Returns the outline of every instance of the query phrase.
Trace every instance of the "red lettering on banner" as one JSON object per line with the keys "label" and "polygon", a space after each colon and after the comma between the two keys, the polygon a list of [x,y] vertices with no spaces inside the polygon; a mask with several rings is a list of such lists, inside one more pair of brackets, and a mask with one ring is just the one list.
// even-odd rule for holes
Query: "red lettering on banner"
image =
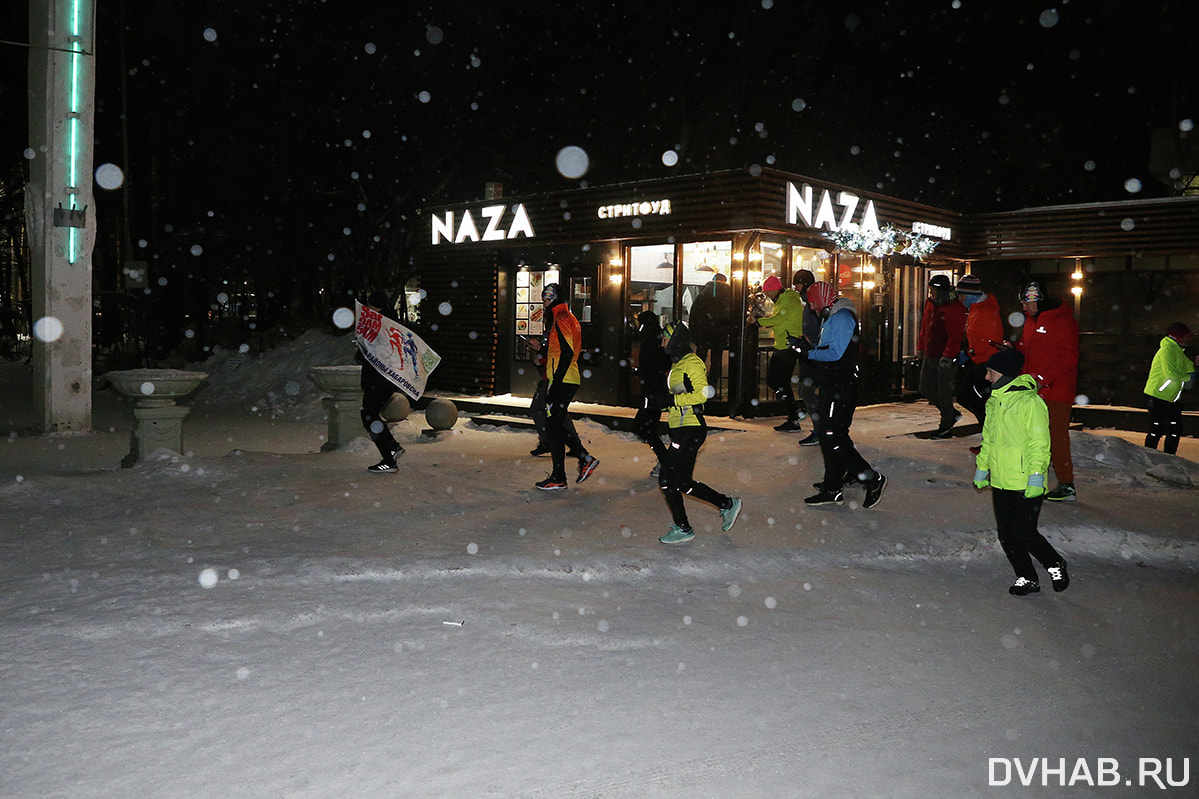
{"label": "red lettering on banner", "polygon": [[356,330],[356,334],[369,342],[373,343],[380,332],[381,326],[382,314],[362,306]]}

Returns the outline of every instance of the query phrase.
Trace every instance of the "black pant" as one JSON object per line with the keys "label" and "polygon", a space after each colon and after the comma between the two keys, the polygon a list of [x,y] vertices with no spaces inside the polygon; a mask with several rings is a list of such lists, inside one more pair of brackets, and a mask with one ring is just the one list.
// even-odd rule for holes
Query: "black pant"
{"label": "black pant", "polygon": [[1038,582],[1037,572],[1032,561],[1033,556],[1046,568],[1058,565],[1062,559],[1060,555],[1038,531],[1037,525],[1043,497],[1027,498],[1022,490],[1005,490],[992,487],[991,492],[999,542],[1014,570],[1017,577],[1023,577],[1034,582]]}
{"label": "black pant", "polygon": [[957,413],[954,404],[955,391],[958,372],[958,364],[954,361],[938,361],[937,370],[937,383],[934,403],[940,412],[939,430],[951,429],[955,425]]}
{"label": "black pant", "polygon": [[805,359],[799,363],[799,391],[805,410],[808,414],[813,424],[813,430],[816,431],[816,419],[818,415],[818,390],[816,380],[815,369],[809,360]]}
{"label": "black pant", "polygon": [[[579,388],[579,384],[561,383],[554,383],[547,389],[547,420],[546,427],[549,440],[553,465],[552,478],[565,480],[565,459],[567,446],[572,440],[571,434],[567,432],[569,420],[568,413],[569,404]],[[572,456],[581,459],[588,454],[575,433],[573,437]],[[569,429],[573,432],[573,424]]]}
{"label": "black pant", "polygon": [[[538,383],[531,402],[530,413],[535,423],[538,435],[539,447],[553,451],[548,433],[547,398],[548,379],[542,378]],[[581,458],[586,452],[581,443],[571,418],[567,415],[563,423],[565,428],[568,455],[572,457]]]}
{"label": "black pant", "polygon": [[986,370],[984,365],[968,359],[958,370],[957,403],[974,415],[981,426],[985,419],[985,406],[987,397],[989,393],[989,387],[985,379]]}
{"label": "black pant", "polygon": [[698,452],[707,438],[707,428],[703,426],[671,428],[671,445],[666,451],[659,477],[659,485],[675,524],[685,528],[690,527],[684,505],[683,494],[690,495],[720,508],[728,508],[731,503],[731,498],[692,478]]}
{"label": "black pant", "polygon": [[394,451],[400,449],[398,443],[391,433],[387,423],[382,416],[382,412],[395,392],[395,387],[388,383],[370,380],[362,382],[363,396],[360,414],[365,429],[381,455],[386,460],[390,460]]}
{"label": "black pant", "polygon": [[633,421],[634,433],[651,447],[660,465],[664,462],[666,454],[666,448],[658,432],[658,426],[661,420],[662,404],[660,399],[648,397],[642,397],[642,406],[637,412]]}
{"label": "black pant", "polygon": [[1179,444],[1182,427],[1182,403],[1177,401],[1171,402],[1146,395],[1147,402],[1151,420],[1150,429],[1145,441],[1145,447],[1156,449],[1158,441],[1164,437],[1163,451],[1168,454],[1176,454]]}
{"label": "black pant", "polygon": [[784,404],[786,411],[787,419],[791,421],[798,421],[798,407],[793,388],[793,376],[799,355],[793,350],[788,348],[781,350],[774,350],[768,363],[767,372],[767,385]]}
{"label": "black pant", "polygon": [[849,433],[858,397],[857,381],[855,377],[842,380],[825,380],[820,383],[818,394],[818,405],[819,411],[815,427],[820,439],[820,445],[825,467],[823,483],[830,492],[845,484],[849,476],[866,483],[877,479],[877,474],[856,449]]}

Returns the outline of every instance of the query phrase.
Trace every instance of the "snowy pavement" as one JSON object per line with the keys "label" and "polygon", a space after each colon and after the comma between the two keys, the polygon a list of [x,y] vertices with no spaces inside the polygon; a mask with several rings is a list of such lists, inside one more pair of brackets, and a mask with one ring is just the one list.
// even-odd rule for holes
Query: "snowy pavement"
{"label": "snowy pavement", "polygon": [[[162,452],[130,469],[117,468],[128,447],[129,407],[102,391],[96,402],[96,434],[46,437],[15,433],[0,442],[0,705],[0,796],[302,797],[387,796],[665,797],[1194,796],[1195,752],[1199,503],[1199,466],[1140,448],[1120,434],[1073,433],[1080,502],[1045,507],[1041,529],[1069,560],[1074,581],[1068,591],[1015,598],[1005,592],[1012,575],[994,540],[989,498],[971,487],[973,439],[922,441],[906,434],[931,422],[934,410],[916,405],[861,408],[853,433],[864,455],[891,479],[880,507],[863,511],[858,487],[843,508],[811,510],[801,503],[819,474],[819,454],[758,420],[708,439],[696,476],[744,499],[746,509],[731,532],[721,533],[717,511],[688,500],[696,541],[674,549],[656,543],[670,520],[649,472],[648,447],[589,421],[579,425],[602,464],[586,484],[547,494],[532,489],[549,462],[528,456],[534,435],[459,422],[453,432],[427,438],[419,412],[395,429],[407,449],[399,475],[367,474],[373,451],[364,439],[320,454],[324,425],[298,404],[281,413],[235,400],[198,403],[185,425],[183,454]],[[1139,787],[1141,767],[1157,761],[1165,788]],[[1120,787],[1103,785],[1109,759],[1118,763]],[[16,405],[7,402],[0,421],[18,431]]]}

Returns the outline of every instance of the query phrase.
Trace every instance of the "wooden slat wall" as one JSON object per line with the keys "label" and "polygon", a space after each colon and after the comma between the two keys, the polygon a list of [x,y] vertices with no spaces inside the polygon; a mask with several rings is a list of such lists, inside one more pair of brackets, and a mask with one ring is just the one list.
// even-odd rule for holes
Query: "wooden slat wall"
{"label": "wooden slat wall", "polygon": [[[421,304],[421,321],[414,326],[422,337],[441,356],[442,361],[430,377],[428,388],[471,394],[486,395],[494,393],[496,376],[497,304],[497,265],[493,249],[448,249],[426,253],[420,260],[420,286],[428,293]],[[442,314],[443,303],[448,303],[449,314]]]}
{"label": "wooden slat wall", "polygon": [[1043,208],[975,216],[969,220],[965,245],[966,257],[975,260],[991,260],[1013,258],[1056,258],[1199,253],[1199,196],[1164,199]]}

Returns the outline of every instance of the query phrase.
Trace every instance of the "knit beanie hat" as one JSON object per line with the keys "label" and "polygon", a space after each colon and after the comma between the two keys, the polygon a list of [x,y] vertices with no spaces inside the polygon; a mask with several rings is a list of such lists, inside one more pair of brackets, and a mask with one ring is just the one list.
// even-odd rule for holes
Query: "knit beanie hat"
{"label": "knit beanie hat", "polygon": [[766,292],[782,290],[783,286],[780,278],[776,275],[771,275],[766,278],[762,284],[762,291]]}
{"label": "knit beanie hat", "polygon": [[1028,303],[1039,302],[1045,300],[1047,296],[1038,281],[1030,281],[1022,290],[1020,294],[1020,301]]}
{"label": "knit beanie hat", "polygon": [[1168,327],[1165,334],[1182,345],[1191,334],[1191,330],[1185,323],[1179,322],[1175,322]]}
{"label": "knit beanie hat", "polygon": [[964,294],[970,294],[975,295],[983,293],[981,281],[976,275],[968,274],[961,277],[957,284],[956,290],[959,295]]}
{"label": "knit beanie hat", "polygon": [[999,350],[988,359],[985,365],[987,369],[991,369],[1007,377],[1015,377],[1021,373],[1024,363],[1024,355],[1017,349],[1005,348]]}

